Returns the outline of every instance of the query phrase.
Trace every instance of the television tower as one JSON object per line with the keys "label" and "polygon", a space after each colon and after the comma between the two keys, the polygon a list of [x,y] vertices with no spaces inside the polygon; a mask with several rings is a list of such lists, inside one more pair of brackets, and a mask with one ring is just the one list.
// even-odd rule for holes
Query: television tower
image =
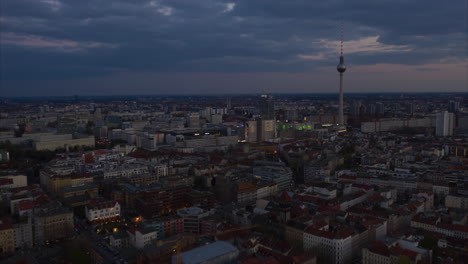
{"label": "television tower", "polygon": [[340,61],[338,65],[337,66],[337,71],[339,72],[340,76],[339,98],[339,105],[338,122],[340,127],[344,127],[344,123],[343,104],[343,74],[346,70],[346,67],[344,63],[343,48],[343,22],[341,25],[341,46]]}

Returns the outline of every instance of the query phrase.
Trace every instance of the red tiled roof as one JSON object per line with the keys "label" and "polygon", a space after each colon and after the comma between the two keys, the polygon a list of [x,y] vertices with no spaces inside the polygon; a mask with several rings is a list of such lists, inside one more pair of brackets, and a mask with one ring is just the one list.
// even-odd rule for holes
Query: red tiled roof
{"label": "red tiled roof", "polygon": [[0,219],[1,221],[0,226],[0,230],[3,230],[12,229],[13,227],[11,218],[7,217],[3,217],[5,218]]}
{"label": "red tiled roof", "polygon": [[310,227],[305,229],[304,232],[314,235],[314,236],[323,237],[330,239],[343,239],[348,237],[352,235],[353,232],[352,229],[348,228],[341,230],[333,232],[325,231],[320,230],[312,226]]}
{"label": "red tiled roof", "polygon": [[439,228],[448,230],[457,231],[468,233],[468,227],[466,226],[455,224],[448,224],[440,223],[436,225],[438,229]]}
{"label": "red tiled roof", "polygon": [[13,184],[13,179],[5,178],[0,178],[0,185],[6,185]]}
{"label": "red tiled roof", "polygon": [[374,241],[369,248],[370,251],[376,254],[384,256],[390,256],[390,251],[386,245],[382,242],[378,241]]}
{"label": "red tiled roof", "polygon": [[88,209],[92,209],[96,208],[99,209],[110,208],[114,207],[116,203],[118,203],[117,201],[111,200],[97,199],[95,199],[91,201],[90,202],[87,206]]}
{"label": "red tiled roof", "polygon": [[394,255],[400,255],[406,256],[413,260],[417,257],[418,253],[411,250],[405,249],[398,246],[394,246],[390,248],[390,252]]}
{"label": "red tiled roof", "polygon": [[21,211],[30,210],[34,208],[36,204],[36,201],[25,201],[18,204],[18,209]]}
{"label": "red tiled roof", "polygon": [[286,191],[283,191],[279,197],[280,198],[278,198],[280,202],[289,202],[291,201],[291,197],[289,195]]}
{"label": "red tiled roof", "polygon": [[110,152],[103,150],[99,150],[95,152],[94,151],[94,155],[101,155],[108,154],[112,154],[112,152]]}

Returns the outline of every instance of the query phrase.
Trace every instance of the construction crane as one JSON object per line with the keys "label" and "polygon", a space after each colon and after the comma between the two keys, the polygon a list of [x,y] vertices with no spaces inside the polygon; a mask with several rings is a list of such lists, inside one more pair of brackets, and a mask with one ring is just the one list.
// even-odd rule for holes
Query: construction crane
{"label": "construction crane", "polygon": [[252,225],[250,226],[240,227],[217,232],[203,234],[187,237],[182,237],[175,239],[167,241],[164,241],[160,246],[171,243],[175,243],[174,250],[175,248],[176,259],[176,263],[178,264],[182,264],[181,251],[181,244],[183,241],[187,241],[192,240],[203,237],[212,236],[217,236],[229,233],[234,232],[251,229],[253,228],[260,227],[260,225]]}

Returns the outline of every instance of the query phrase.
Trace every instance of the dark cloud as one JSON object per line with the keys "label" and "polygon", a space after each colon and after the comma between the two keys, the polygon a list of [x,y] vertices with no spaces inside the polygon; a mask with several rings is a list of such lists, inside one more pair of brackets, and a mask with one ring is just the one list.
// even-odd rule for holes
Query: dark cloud
{"label": "dark cloud", "polygon": [[321,1],[299,0],[243,0],[235,1],[205,0],[201,1],[183,0],[6,0],[1,2],[1,32],[2,80],[71,80],[113,75],[123,72],[304,72],[335,64],[339,38],[340,22],[344,23],[346,44],[345,49],[347,63],[355,65],[386,63],[420,65],[428,63],[451,63],[462,62],[466,59],[467,39],[466,0],[452,0],[449,4],[439,0],[357,0],[349,1],[337,0]]}

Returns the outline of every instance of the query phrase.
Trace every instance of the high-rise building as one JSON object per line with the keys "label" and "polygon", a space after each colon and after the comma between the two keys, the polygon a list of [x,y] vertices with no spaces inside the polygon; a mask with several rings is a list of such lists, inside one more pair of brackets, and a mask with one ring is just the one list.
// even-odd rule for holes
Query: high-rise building
{"label": "high-rise building", "polygon": [[376,113],[376,108],[375,104],[371,104],[369,105],[368,105],[367,109],[367,113],[370,115],[375,115]]}
{"label": "high-rise building", "polygon": [[453,135],[454,125],[455,121],[454,114],[446,111],[438,113],[437,112],[436,119],[436,136],[444,137],[447,136],[451,136]]}
{"label": "high-rise building", "polygon": [[231,104],[232,98],[230,97],[229,96],[226,100],[226,107],[228,110],[232,109],[232,102]]}
{"label": "high-rise building", "polygon": [[395,114],[399,112],[400,110],[400,104],[398,103],[394,103],[392,107],[393,113]]}
{"label": "high-rise building", "polygon": [[405,108],[407,113],[411,115],[414,114],[414,104],[410,102],[407,102]]}
{"label": "high-rise building", "polygon": [[460,102],[452,100],[449,103],[449,112],[451,113],[455,113],[459,112],[460,104]]}
{"label": "high-rise building", "polygon": [[274,102],[273,97],[270,95],[263,94],[265,95],[260,95],[259,102],[259,110],[261,118],[266,119],[275,119]]}
{"label": "high-rise building", "polygon": [[276,122],[274,119],[266,120],[259,118],[253,121],[247,121],[245,125],[245,138],[247,142],[254,143],[260,143],[264,141],[267,141],[276,137]]}
{"label": "high-rise building", "polygon": [[354,101],[352,105],[351,111],[351,115],[354,117],[356,117],[360,115],[361,102],[359,101]]}
{"label": "high-rise building", "polygon": [[262,120],[262,125],[261,123],[262,131],[262,135],[261,140],[263,141],[267,141],[276,137],[276,123],[274,119],[270,119],[272,120]]}
{"label": "high-rise building", "polygon": [[379,115],[384,115],[385,113],[385,107],[384,103],[380,102],[379,102],[377,103],[376,104],[376,114]]}
{"label": "high-rise building", "polygon": [[187,127],[194,128],[199,128],[200,126],[200,117],[198,113],[191,113],[187,115]]}

